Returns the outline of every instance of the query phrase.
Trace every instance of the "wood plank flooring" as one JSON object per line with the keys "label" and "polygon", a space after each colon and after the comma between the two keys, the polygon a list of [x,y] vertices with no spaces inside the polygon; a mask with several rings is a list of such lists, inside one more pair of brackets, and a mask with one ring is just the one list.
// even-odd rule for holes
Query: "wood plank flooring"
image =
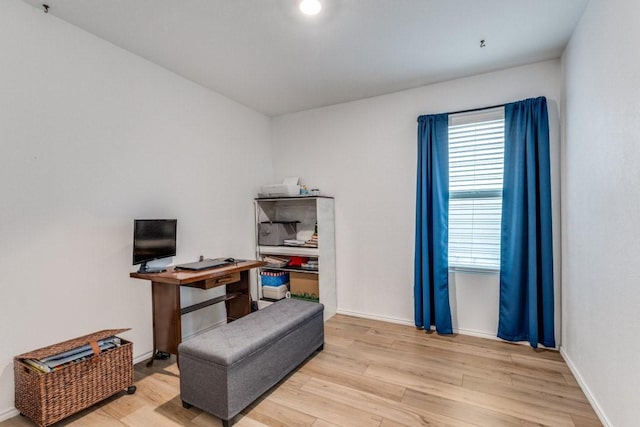
{"label": "wood plank flooring", "polygon": [[[358,426],[572,426],[589,427],[602,425],[559,354],[548,350],[533,351],[530,347],[461,335],[449,336],[427,334],[412,327],[340,315],[326,321],[324,352],[318,353],[242,413],[234,425],[241,427],[270,426],[311,426],[315,427]],[[60,426],[201,427],[222,425],[220,420],[195,408],[182,409],[179,393],[179,371],[173,360],[156,362],[150,370],[142,363],[135,366],[137,391],[135,395],[120,394],[58,424]],[[0,423],[0,427],[22,427],[35,425],[25,418],[19,416]]]}

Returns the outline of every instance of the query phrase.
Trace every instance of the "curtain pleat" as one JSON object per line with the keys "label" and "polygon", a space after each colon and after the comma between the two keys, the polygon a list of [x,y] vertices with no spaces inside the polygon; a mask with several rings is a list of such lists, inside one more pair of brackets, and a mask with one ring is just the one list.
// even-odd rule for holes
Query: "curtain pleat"
{"label": "curtain pleat", "polygon": [[555,347],[554,328],[554,294],[551,195],[548,115],[545,97],[505,104],[505,149],[501,239],[500,294],[498,337],[510,341],[528,341],[535,349],[539,343],[549,347]]}
{"label": "curtain pleat", "polygon": [[414,291],[415,323],[417,327],[428,329],[433,325],[440,334],[453,334],[449,298],[448,275],[448,180],[448,114],[422,116],[418,117],[418,155],[416,201],[416,225],[414,271]]}

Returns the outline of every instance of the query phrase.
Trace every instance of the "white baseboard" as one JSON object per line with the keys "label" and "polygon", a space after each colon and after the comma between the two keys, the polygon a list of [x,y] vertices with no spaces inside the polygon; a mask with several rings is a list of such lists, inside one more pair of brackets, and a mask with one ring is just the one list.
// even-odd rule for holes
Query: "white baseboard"
{"label": "white baseboard", "polygon": [[409,320],[400,319],[389,317],[376,315],[340,309],[337,309],[337,314],[339,314],[356,317],[387,322],[392,323],[410,326],[416,326],[413,322]]}
{"label": "white baseboard", "polygon": [[[415,327],[414,321],[403,319],[399,319],[390,317],[375,315],[342,309],[338,309],[336,313],[350,316],[363,318],[410,326]],[[453,328],[454,333],[464,335],[477,337],[494,340],[495,341],[507,342],[498,337],[497,336],[497,332],[486,332],[460,328]],[[520,345],[529,346],[529,343],[525,341],[519,342],[510,342],[513,344],[518,344]],[[543,346],[539,343],[539,347],[554,350],[559,350],[556,348]]]}
{"label": "white baseboard", "polygon": [[587,385],[577,368],[574,364],[571,359],[566,352],[562,345],[560,348],[560,353],[570,370],[576,379],[581,389],[587,398],[594,410],[600,421],[604,427],[611,427],[612,424],[602,409],[594,396]]}
{"label": "white baseboard", "polygon": [[[218,327],[226,323],[226,319],[217,322],[205,328],[191,333],[183,337],[182,341],[186,341],[195,337]],[[153,351],[149,351],[142,354],[134,356],[133,363],[136,364],[150,359],[153,355]]]}
{"label": "white baseboard", "polygon": [[494,340],[497,341],[503,341],[503,340],[497,337],[496,333],[491,333],[479,331],[460,328],[454,328],[454,332],[459,334]]}
{"label": "white baseboard", "polygon": [[19,413],[15,408],[11,408],[11,409],[4,410],[0,412],[0,422],[1,422],[19,415]]}
{"label": "white baseboard", "polygon": [[140,355],[134,356],[133,361],[133,363],[134,365],[141,362],[148,360],[152,357],[153,353],[153,351],[149,351]]}
{"label": "white baseboard", "polygon": [[[510,341],[504,340],[497,336],[497,331],[491,333],[472,330],[464,329],[455,329],[454,327],[454,332],[463,335],[473,336],[507,343],[530,347],[530,343],[527,341]],[[554,347],[547,347],[539,343],[537,348],[558,351],[558,348]]]}
{"label": "white baseboard", "polygon": [[227,323],[227,322],[226,318],[225,318],[203,329],[199,330],[198,330],[187,335],[183,336],[183,341],[186,341],[216,328]]}
{"label": "white baseboard", "polygon": [[[409,326],[416,327],[413,321],[404,319],[375,315],[353,311],[338,309],[336,313],[350,316],[364,318]],[[483,332],[458,328],[459,329],[454,329],[454,333],[496,340],[501,340],[490,333]]]}

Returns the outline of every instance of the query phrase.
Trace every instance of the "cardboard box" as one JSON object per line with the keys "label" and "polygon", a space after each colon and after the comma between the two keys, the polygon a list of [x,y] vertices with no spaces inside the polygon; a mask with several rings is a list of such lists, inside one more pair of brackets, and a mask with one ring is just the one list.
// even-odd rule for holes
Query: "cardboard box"
{"label": "cardboard box", "polygon": [[320,296],[319,289],[318,274],[308,273],[290,272],[290,289],[292,294],[299,295],[307,294],[311,295]]}

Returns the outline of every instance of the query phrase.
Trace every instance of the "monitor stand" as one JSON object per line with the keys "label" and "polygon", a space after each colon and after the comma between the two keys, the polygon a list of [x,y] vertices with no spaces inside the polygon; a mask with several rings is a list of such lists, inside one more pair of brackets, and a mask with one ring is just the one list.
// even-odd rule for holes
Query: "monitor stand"
{"label": "monitor stand", "polygon": [[162,268],[152,268],[148,266],[146,262],[143,262],[140,266],[140,267],[137,273],[142,274],[146,274],[161,273],[166,271],[166,269]]}

